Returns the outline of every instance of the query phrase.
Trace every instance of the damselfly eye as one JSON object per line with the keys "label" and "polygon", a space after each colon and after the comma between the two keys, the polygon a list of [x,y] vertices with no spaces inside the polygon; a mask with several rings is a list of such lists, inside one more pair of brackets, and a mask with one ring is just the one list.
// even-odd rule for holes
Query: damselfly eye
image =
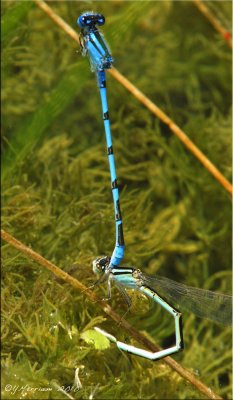
{"label": "damselfly eye", "polygon": [[105,21],[105,17],[102,15],[101,14],[98,18],[98,25],[100,26],[104,25]]}
{"label": "damselfly eye", "polygon": [[94,28],[96,24],[97,25],[102,26],[105,22],[105,17],[101,14],[95,14],[91,12],[87,12],[79,16],[78,20],[77,18],[77,23],[81,28],[90,27],[90,29]]}
{"label": "damselfly eye", "polygon": [[82,28],[86,27],[85,26],[85,17],[81,15],[77,20],[77,24]]}
{"label": "damselfly eye", "polygon": [[95,274],[99,274],[105,272],[106,268],[109,266],[110,260],[111,258],[107,256],[102,256],[104,257],[99,257],[93,261],[93,271]]}

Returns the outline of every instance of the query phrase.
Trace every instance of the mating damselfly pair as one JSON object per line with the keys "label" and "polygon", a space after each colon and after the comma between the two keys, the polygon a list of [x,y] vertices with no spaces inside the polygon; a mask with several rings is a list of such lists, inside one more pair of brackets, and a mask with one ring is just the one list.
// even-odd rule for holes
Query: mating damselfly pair
{"label": "mating damselfly pair", "polygon": [[[187,286],[165,278],[159,277],[149,277],[145,275],[139,270],[134,268],[119,267],[124,255],[125,249],[122,218],[120,207],[119,194],[112,141],[106,89],[106,77],[105,70],[111,68],[113,61],[110,51],[101,32],[98,30],[98,26],[104,25],[105,19],[103,15],[92,12],[85,12],[78,18],[77,23],[81,29],[80,42],[83,55],[88,55],[92,69],[96,74],[100,92],[107,148],[107,152],[109,163],[116,229],[116,243],[111,257],[104,256],[100,257],[93,261],[93,271],[99,275],[98,283],[107,282],[108,292],[108,298],[111,298],[111,282],[114,282],[123,294],[130,307],[130,300],[125,289],[128,288],[138,290],[145,294],[156,302],[174,318],[176,340],[175,345],[166,349],[153,353],[118,341],[115,337],[101,329],[96,327],[95,329],[114,342],[121,350],[153,360],[161,359],[166,356],[177,352],[183,349],[182,317],[180,312],[168,303],[181,303],[183,308],[194,313],[200,317],[207,318],[216,322],[227,325],[232,323],[232,296],[218,293],[207,290]],[[165,297],[169,302],[165,301]]]}

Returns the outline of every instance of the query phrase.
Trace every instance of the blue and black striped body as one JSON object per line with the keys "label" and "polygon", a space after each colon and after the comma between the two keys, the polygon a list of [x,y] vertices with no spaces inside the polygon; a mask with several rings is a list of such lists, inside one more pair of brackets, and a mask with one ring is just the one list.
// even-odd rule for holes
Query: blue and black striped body
{"label": "blue and black striped body", "polygon": [[92,71],[98,71],[111,68],[113,60],[107,45],[102,35],[96,27],[96,25],[103,25],[105,21],[104,16],[100,14],[88,13],[88,12],[83,14],[78,18],[77,22],[81,28],[80,42],[82,49],[83,56],[84,55],[88,54],[91,65]]}
{"label": "blue and black striped body", "polygon": [[106,85],[105,70],[97,72],[98,83],[100,91],[101,100],[103,113],[103,117],[104,123],[108,157],[110,170],[112,192],[114,207],[116,227],[116,243],[115,248],[112,255],[110,263],[110,268],[112,268],[119,265],[124,256],[124,241],[122,219],[120,207],[119,193],[115,165],[113,149],[111,133],[109,115],[107,99]]}
{"label": "blue and black striped body", "polygon": [[112,141],[107,98],[105,69],[111,68],[113,60],[107,45],[101,33],[97,29],[96,25],[104,25],[105,19],[103,15],[90,12],[86,12],[79,17],[77,21],[78,24],[81,28],[81,45],[83,54],[89,56],[90,62],[93,70],[96,72],[98,84],[100,92],[103,115],[108,157],[111,179],[111,183],[115,217],[116,229],[116,241],[114,250],[112,254],[109,269],[116,267],[119,265],[124,256],[124,241],[122,219],[120,207],[119,192],[118,188]]}
{"label": "blue and black striped body", "polygon": [[111,280],[115,282],[120,287],[138,290],[150,297],[172,315],[175,321],[176,345],[154,353],[117,341],[116,338],[99,328],[94,328],[99,332],[107,337],[112,341],[116,343],[119,349],[153,360],[158,359],[177,352],[183,348],[181,314],[166,302],[143,281],[141,271],[131,268],[121,268],[119,265],[124,256],[124,241],[122,219],[120,207],[119,192],[118,188],[112,141],[106,87],[106,82],[105,69],[110,69],[113,61],[103,37],[95,26],[97,25],[102,26],[105,21],[104,17],[100,14],[96,14],[91,12],[88,12],[81,15],[78,19],[78,25],[82,28],[81,37],[81,43],[82,51],[84,55],[88,54],[92,68],[96,72],[98,84],[100,92],[108,156],[111,179],[112,194],[113,198],[116,228],[116,241],[114,250],[111,257],[106,256],[100,257],[93,261],[93,271],[99,275],[103,275],[98,282],[108,279],[108,298],[111,298]]}

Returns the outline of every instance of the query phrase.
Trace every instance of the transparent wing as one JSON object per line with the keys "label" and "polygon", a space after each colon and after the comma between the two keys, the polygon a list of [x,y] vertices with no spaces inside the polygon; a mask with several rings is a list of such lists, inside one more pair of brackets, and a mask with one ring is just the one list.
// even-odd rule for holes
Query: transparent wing
{"label": "transparent wing", "polygon": [[163,277],[151,277],[141,274],[140,277],[145,285],[154,290],[168,301],[172,305],[176,304],[180,306],[181,310],[183,309],[193,313],[199,317],[207,319],[226,325],[232,325],[232,296],[194,287],[190,287],[185,285]]}

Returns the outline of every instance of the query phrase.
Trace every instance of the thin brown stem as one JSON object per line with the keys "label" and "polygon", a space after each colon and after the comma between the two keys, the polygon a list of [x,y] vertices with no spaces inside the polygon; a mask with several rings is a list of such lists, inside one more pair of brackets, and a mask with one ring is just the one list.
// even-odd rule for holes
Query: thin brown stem
{"label": "thin brown stem", "polygon": [[[202,164],[209,172],[225,189],[225,190],[231,194],[233,194],[233,187],[230,183],[219,170],[201,151],[188,137],[182,129],[177,125],[157,106],[146,96],[139,90],[126,78],[116,69],[113,68],[108,72],[151,112],[168,126],[169,128],[185,146]],[[77,42],[79,42],[79,35],[60,17],[42,0],[33,0],[52,20],[70,36]]]}
{"label": "thin brown stem", "polygon": [[[1,238],[17,249],[28,257],[49,270],[57,277],[68,283],[75,288],[79,290],[92,301],[95,301],[98,306],[111,318],[118,323],[135,339],[150,350],[154,352],[160,350],[160,347],[152,342],[134,328],[124,319],[119,315],[105,302],[101,300],[90,290],[75,278],[68,274],[33,250],[25,245],[14,237],[5,231],[1,229]],[[221,400],[222,398],[216,394],[208,387],[195,377],[191,372],[184,368],[172,358],[168,356],[162,360],[187,381],[193,385],[197,390],[207,396],[207,398]]]}
{"label": "thin brown stem", "polygon": [[79,36],[77,32],[59,16],[42,0],[33,0],[35,4],[45,12],[53,21],[54,22],[61,28],[73,39],[77,42],[79,43]]}
{"label": "thin brown stem", "polygon": [[216,31],[220,33],[220,34],[224,39],[230,48],[232,48],[232,40],[230,32],[227,31],[221,24],[219,20],[215,17],[204,3],[200,0],[193,0],[195,5],[196,5],[199,10],[209,21],[215,29]]}
{"label": "thin brown stem", "polygon": [[233,194],[233,187],[231,184],[222,174],[215,166],[203,153],[189,138],[181,128],[177,125],[158,107],[146,96],[138,89],[126,78],[116,69],[112,68],[109,72],[117,80],[136,98],[155,115],[170,128],[170,129],[179,139],[185,146],[202,164],[229,193]]}

